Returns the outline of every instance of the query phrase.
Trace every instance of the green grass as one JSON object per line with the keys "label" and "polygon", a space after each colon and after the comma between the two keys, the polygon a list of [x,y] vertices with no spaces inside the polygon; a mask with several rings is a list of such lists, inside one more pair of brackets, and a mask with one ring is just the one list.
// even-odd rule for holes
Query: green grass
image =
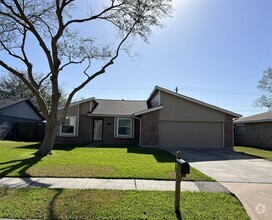
{"label": "green grass", "polygon": [[[169,220],[174,219],[178,219],[174,210],[174,192],[148,191],[124,191],[90,190],[72,190],[36,188],[29,189],[12,189],[0,188],[0,218],[33,219],[80,219],[107,220],[114,219],[123,220],[127,219],[132,220],[145,219],[149,220],[158,219],[165,219]],[[230,195],[219,193],[191,192],[181,192],[181,214],[183,219],[190,220],[217,219],[232,220],[247,220],[249,219],[242,205],[235,198]]]}
{"label": "green grass", "polygon": [[[175,157],[168,152],[158,149],[131,147],[85,147],[73,145],[67,145],[55,146],[52,155],[43,158],[32,155],[37,151],[39,145],[36,143],[31,143],[0,141],[0,148],[1,153],[0,162],[0,176],[27,176],[50,177],[84,177],[107,178],[129,178],[152,179],[174,179],[175,175],[174,169]],[[195,169],[191,167],[191,174],[187,176],[184,180],[196,180],[210,181],[214,180]]]}
{"label": "green grass", "polygon": [[239,152],[244,153],[250,155],[251,155],[262,158],[267,160],[272,161],[272,150],[266,150],[257,148],[241,146],[235,146],[234,148],[236,152]]}

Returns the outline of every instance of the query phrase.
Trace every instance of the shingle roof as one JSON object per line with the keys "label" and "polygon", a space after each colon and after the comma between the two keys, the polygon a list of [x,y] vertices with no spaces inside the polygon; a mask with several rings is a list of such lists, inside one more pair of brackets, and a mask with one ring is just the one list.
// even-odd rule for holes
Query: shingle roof
{"label": "shingle roof", "polygon": [[113,100],[95,99],[98,103],[97,107],[90,113],[93,115],[105,115],[124,116],[130,116],[137,112],[139,112],[148,109],[147,102],[145,101],[124,100]]}
{"label": "shingle roof", "polygon": [[16,104],[26,100],[28,99],[0,99],[0,109],[3,109]]}
{"label": "shingle roof", "polygon": [[239,119],[235,121],[234,120],[234,124],[245,123],[252,123],[263,122],[267,122],[272,121],[272,111],[267,112],[263,113],[250,116]]}

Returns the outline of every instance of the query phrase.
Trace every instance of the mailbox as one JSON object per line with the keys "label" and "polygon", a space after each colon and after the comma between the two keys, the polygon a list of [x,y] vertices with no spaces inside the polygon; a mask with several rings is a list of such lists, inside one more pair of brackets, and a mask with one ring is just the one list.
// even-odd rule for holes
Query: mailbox
{"label": "mailbox", "polygon": [[179,174],[182,175],[190,174],[190,167],[189,163],[181,159],[176,159],[175,171]]}

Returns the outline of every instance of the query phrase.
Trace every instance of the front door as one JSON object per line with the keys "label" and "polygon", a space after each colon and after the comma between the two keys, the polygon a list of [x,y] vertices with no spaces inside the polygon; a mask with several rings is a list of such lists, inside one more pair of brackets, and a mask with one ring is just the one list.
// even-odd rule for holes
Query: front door
{"label": "front door", "polygon": [[101,119],[94,119],[93,128],[93,141],[102,141],[103,139],[103,120]]}

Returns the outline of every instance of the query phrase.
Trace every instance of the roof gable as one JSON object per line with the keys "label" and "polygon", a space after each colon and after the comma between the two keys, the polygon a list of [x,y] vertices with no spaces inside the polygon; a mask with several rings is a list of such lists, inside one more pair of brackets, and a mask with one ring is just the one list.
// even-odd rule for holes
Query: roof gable
{"label": "roof gable", "polygon": [[192,98],[184,95],[182,95],[158,86],[156,86],[153,90],[149,97],[147,101],[149,102],[159,91],[161,91],[166,93],[177,97],[194,103],[201,105],[214,110],[228,114],[237,118],[242,117],[242,115],[232,112],[210,104]]}
{"label": "roof gable", "polygon": [[[35,114],[38,116],[35,116],[41,119],[39,120],[43,120],[45,119],[34,105],[27,99],[0,99],[0,110],[2,110],[4,112],[9,112],[9,114],[14,108],[17,113],[17,109],[24,108],[23,106],[28,106],[27,108]],[[16,104],[16,108],[15,106]]]}

